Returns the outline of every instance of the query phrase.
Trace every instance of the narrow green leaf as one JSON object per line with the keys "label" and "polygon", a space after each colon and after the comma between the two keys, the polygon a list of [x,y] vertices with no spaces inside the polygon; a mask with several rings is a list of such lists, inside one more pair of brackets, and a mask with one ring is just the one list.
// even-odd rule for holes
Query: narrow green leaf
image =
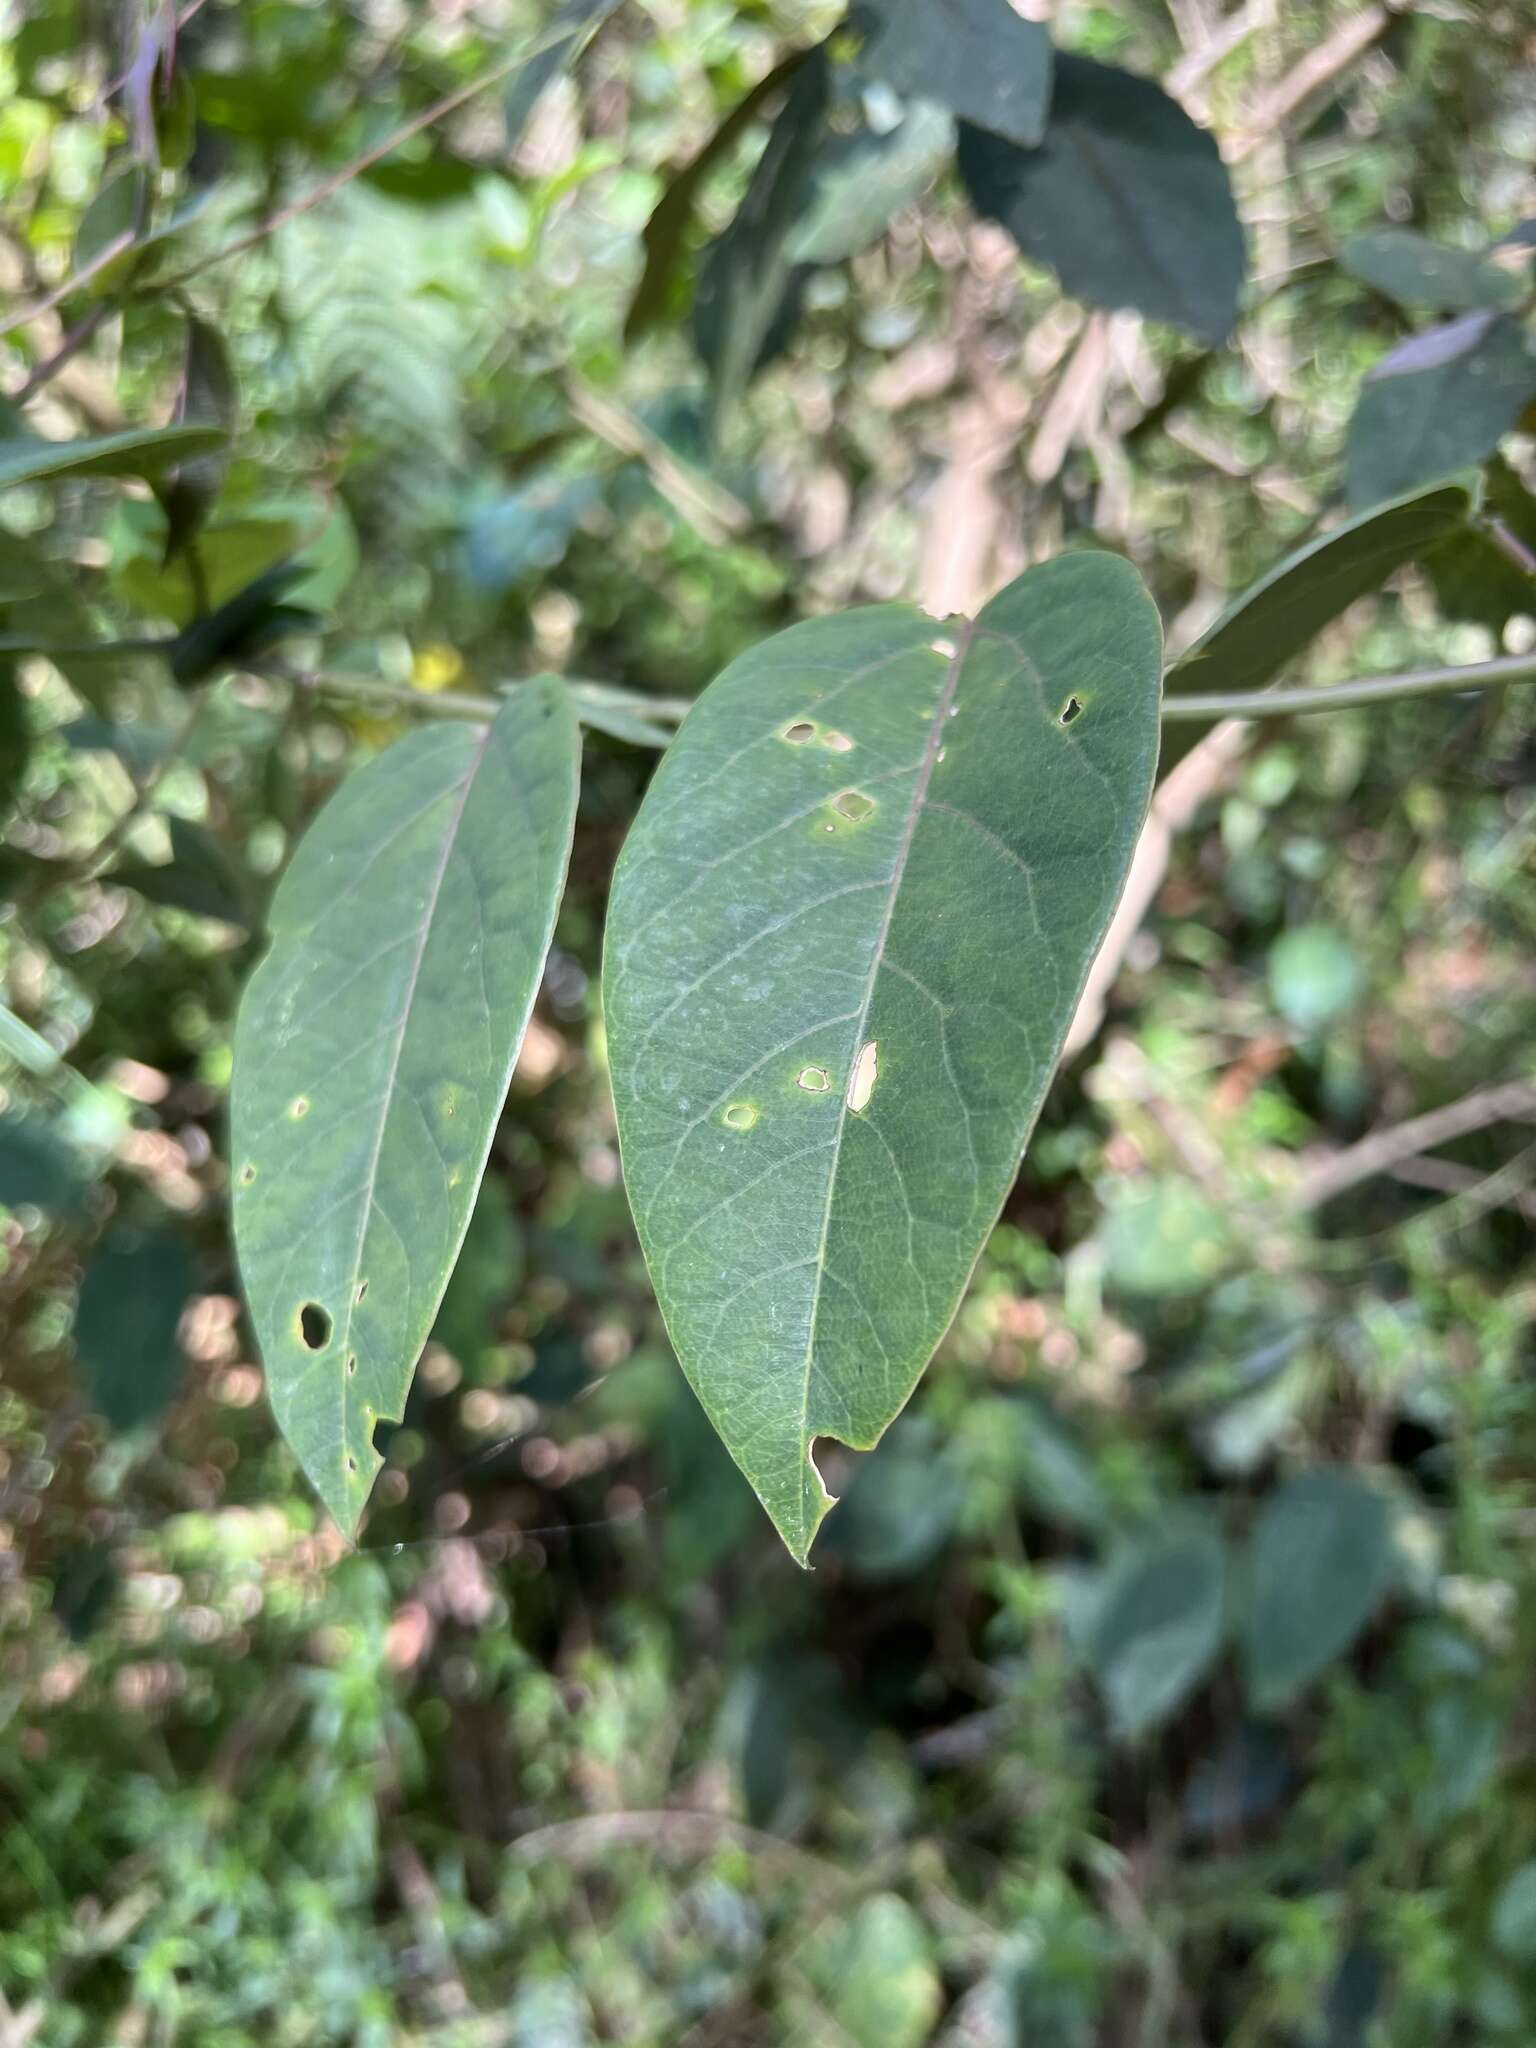
{"label": "narrow green leaf", "polygon": [[605,18],[613,12],[618,0],[565,0],[537,39],[537,46],[525,63],[512,73],[503,91],[503,110],[508,148],[515,147],[539,98],[558,75],[574,63]]}
{"label": "narrow green leaf", "polygon": [[490,1143],[542,971],[562,890],[573,828],[579,749],[576,721],[559,681],[544,677],[512,692],[488,729],[446,723],[415,732],[347,780],[301,844],[271,906],[272,947],[245,991],[236,1031],[231,1113],[233,1219],[241,1270],[278,1420],[316,1489],[346,1534],[355,1531],[380,1461],[372,1434],[377,1421],[396,1420],[467,1228]]}
{"label": "narrow green leaf", "polygon": [[174,1395],[185,1367],[177,1343],[177,1327],[194,1287],[194,1270],[187,1244],[178,1236],[120,1232],[108,1240],[91,1261],[82,1280],[75,1320],[74,1343],[91,1406],[115,1429],[127,1430],[155,1418]]}
{"label": "narrow green leaf", "polygon": [[702,187],[711,171],[724,159],[765,104],[784,89],[809,53],[798,50],[767,74],[733,108],[700,151],[676,174],[650,216],[642,235],[645,269],[626,316],[625,341],[631,345],[663,321],[671,302]]}
{"label": "narrow green leaf", "polygon": [[1229,180],[1215,141],[1152,81],[1082,58],[1058,55],[1049,124],[1040,147],[1028,151],[975,125],[961,123],[959,169],[978,211],[1003,223],[1025,254],[1055,271],[1066,291],[1090,304],[1110,309],[1130,307],[1214,344],[1224,339],[1235,321],[1245,266],[1244,244]]}
{"label": "narrow green leaf", "polygon": [[1347,496],[1352,507],[1370,506],[1484,461],[1536,394],[1536,352],[1516,319],[1480,310],[1411,338],[1386,356],[1368,376],[1349,425],[1347,447]]}
{"label": "narrow green leaf", "polygon": [[882,606],[798,625],[737,660],[704,694],[663,759],[618,865],[609,912],[605,988],[615,1098],[630,1202],[673,1344],[703,1406],[801,1562],[830,1503],[810,1458],[818,1434],[869,1449],[900,1410],[950,1320],[1019,1162],[1090,964],[1119,895],[1148,799],[1157,748],[1160,635],[1155,610],[1127,562],[1084,551],[1028,571],[969,625],[940,628],[910,606]]}
{"label": "narrow green leaf", "polygon": [[176,425],[159,428],[130,429],[110,435],[66,441],[50,441],[26,436],[0,441],[0,490],[68,474],[155,477],[172,464],[217,448],[225,438],[219,429],[200,425]]}
{"label": "narrow green leaf", "polygon": [[[219,331],[197,319],[188,318],[182,384],[176,407],[176,423],[204,424],[218,428],[225,437],[232,435],[237,424],[239,400],[234,370]],[[167,518],[166,561],[186,551],[209,518],[220,491],[228,465],[227,441],[217,449],[177,465],[164,476],[158,491]]]}
{"label": "narrow green leaf", "polygon": [[694,343],[710,374],[713,422],[717,425],[730,412],[755,373],[782,348],[797,319],[808,266],[795,262],[789,247],[802,216],[813,165],[822,146],[830,91],[830,64],[822,48],[799,68],[732,224],[710,246],[701,264],[693,318]]}
{"label": "narrow green leaf", "polygon": [[1521,298],[1521,281],[1477,252],[1443,245],[1404,228],[1384,228],[1352,237],[1342,246],[1339,261],[1349,274],[1407,310],[1422,307],[1445,313],[1508,308]]}
{"label": "narrow green leaf", "polygon": [[[76,233],[72,270],[77,273],[90,266],[110,245],[139,233],[147,221],[149,206],[148,174],[142,165],[133,162],[115,173],[101,186],[83,212]],[[118,256],[89,279],[85,289],[95,296],[115,292],[127,279],[141,254],[136,242],[128,242]]]}
{"label": "narrow green leaf", "polygon": [[14,660],[0,655],[0,824],[6,822],[24,781],[31,751],[31,729],[25,700],[19,689]]}
{"label": "narrow green leaf", "polygon": [[1328,1665],[1349,1649],[1370,1619],[1387,1588],[1392,1569],[1391,1514],[1381,1494],[1343,1470],[1318,1469],[1290,1481],[1268,1500],[1255,1526],[1242,1619],[1242,1648],[1249,1698],[1264,1713],[1284,1707]]}
{"label": "narrow green leaf", "polygon": [[1217,621],[1170,667],[1167,688],[1221,691],[1256,690],[1275,677],[1351,604],[1381,587],[1398,568],[1419,558],[1464,526],[1477,496],[1475,477],[1413,491],[1397,501],[1360,513],[1292,552],[1233,601]]}
{"label": "narrow green leaf", "polygon": [[1223,1629],[1226,1569],[1225,1548],[1215,1530],[1195,1529],[1158,1540],[1112,1568],[1107,1595],[1098,1613],[1089,1646],[1090,1663],[1106,1699],[1115,1734],[1130,1741],[1167,1720],[1208,1673],[1220,1651]]}
{"label": "narrow green leaf", "polygon": [[1053,54],[1049,32],[1042,23],[1023,19],[1006,0],[870,0],[852,11],[849,27],[864,38],[857,57],[860,69],[905,96],[925,99],[949,110],[957,118],[1026,148],[1041,142],[1051,105]]}

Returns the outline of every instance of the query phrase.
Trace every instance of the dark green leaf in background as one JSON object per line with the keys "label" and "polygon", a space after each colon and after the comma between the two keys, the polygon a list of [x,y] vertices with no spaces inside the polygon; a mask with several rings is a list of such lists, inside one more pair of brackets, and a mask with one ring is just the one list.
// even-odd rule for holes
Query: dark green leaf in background
{"label": "dark green leaf in background", "polygon": [[507,148],[515,147],[540,96],[559,74],[574,63],[605,18],[613,12],[618,0],[565,0],[535,39],[535,48],[524,64],[512,73],[502,92]]}
{"label": "dark green leaf in background", "polygon": [[845,2048],[924,2048],[942,2006],[942,1988],[927,1927],[910,1905],[895,1893],[880,1893],[864,1900],[850,1916],[831,1916],[806,1945],[802,1966],[806,1976],[825,2001],[824,2019],[831,2022],[826,2035],[817,2025],[816,2034]]}
{"label": "dark green leaf in background", "polygon": [[1342,267],[1358,280],[1385,295],[1405,309],[1426,308],[1445,313],[1508,308],[1522,296],[1519,279],[1475,251],[1443,245],[1404,228],[1385,228],[1350,237],[1339,254]]}
{"label": "dark green leaf in background", "polygon": [[786,253],[792,262],[813,265],[836,264],[877,240],[897,212],[923,195],[954,151],[954,120],[944,109],[925,101],[912,101],[886,129],[876,129],[868,119],[851,135],[829,134],[810,171],[803,212],[787,241]]}
{"label": "dark green leaf in background", "polygon": [[1090,1662],[1109,1709],[1111,1724],[1117,1736],[1132,1740],[1168,1719],[1209,1672],[1220,1650],[1223,1631],[1226,1571],[1225,1547],[1215,1530],[1194,1529],[1147,1542],[1110,1568],[1109,1586],[1090,1638]]}
{"label": "dark green leaf in background", "polygon": [[92,1258],[82,1278],[75,1320],[74,1343],[91,1405],[114,1429],[125,1430],[155,1418],[173,1397],[185,1367],[176,1341],[179,1322],[194,1288],[194,1266],[184,1239],[168,1234],[140,1234],[123,1231],[108,1239]]}
{"label": "dark green leaf in background", "polygon": [[1320,1468],[1289,1481],[1265,1503],[1253,1533],[1242,1614],[1242,1651],[1249,1698],[1260,1712],[1278,1711],[1350,1647],[1370,1620],[1390,1584],[1393,1566],[1391,1511],[1384,1496],[1346,1471]]}
{"label": "dark green leaf in background", "polygon": [[1040,147],[1029,151],[965,122],[958,138],[960,173],[978,210],[1006,227],[1026,256],[1054,270],[1068,293],[1103,309],[1130,307],[1214,344],[1226,338],[1236,317],[1245,264],[1243,239],[1228,177],[1215,141],[1152,81],[1086,59],[1058,55],[1049,125]]}
{"label": "dark green leaf in background", "polygon": [[525,1253],[522,1232],[502,1180],[488,1174],[481,1184],[467,1231],[431,1333],[461,1364],[472,1364],[495,1340],[497,1316],[514,1299],[524,1271]]}
{"label": "dark green leaf in background", "polygon": [[863,38],[857,60],[862,71],[905,96],[930,101],[979,128],[1027,148],[1041,142],[1051,107],[1052,44],[1044,24],[1022,18],[1006,0],[869,0],[851,12],[850,27]]}
{"label": "dark green leaf in background", "polygon": [[1449,618],[1482,624],[1499,633],[1514,614],[1536,613],[1536,499],[1506,461],[1496,455],[1487,466],[1476,518],[1457,529],[1427,555],[1424,565],[1441,611]]}
{"label": "dark green leaf in background", "polygon": [[900,1410],[950,1319],[1019,1161],[1140,831],[1157,751],[1160,630],[1136,573],[1118,558],[1085,551],[1028,571],[968,625],[941,629],[910,606],[876,607],[795,626],[735,661],[701,699],[663,759],[619,862],[609,912],[604,994],[627,1191],[674,1347],[702,1402],[796,1557],[803,1561],[829,1502],[809,1455],[818,1434],[868,1449]]}
{"label": "dark green leaf in background", "polygon": [[1483,462],[1536,394],[1536,354],[1518,322],[1510,317],[1480,310],[1414,337],[1389,353],[1369,374],[1349,424],[1347,449],[1347,496],[1352,507],[1367,507]]}
{"label": "dark green leaf in background", "polygon": [[233,1211],[237,1250],[276,1415],[306,1472],[345,1533],[355,1531],[380,1461],[372,1439],[376,1422],[396,1419],[461,1245],[544,962],[560,900],[573,827],[579,753],[577,722],[559,681],[547,677],[514,689],[488,729],[445,723],[413,733],[346,781],[303,840],[271,906],[272,947],[246,988],[237,1024],[231,1111]]}
{"label": "dark green leaf in background", "polygon": [[[188,319],[182,385],[176,408],[177,423],[212,425],[231,436],[238,424],[238,387],[223,337],[206,322]],[[167,518],[166,560],[184,551],[209,519],[228,465],[227,445],[177,465],[162,478],[158,492]]]}
{"label": "dark green leaf in background", "polygon": [[229,849],[209,831],[189,820],[174,816],[169,819],[170,861],[160,864],[125,860],[111,869],[104,879],[119,886],[131,888],[151,903],[246,928],[253,921],[250,882]]}

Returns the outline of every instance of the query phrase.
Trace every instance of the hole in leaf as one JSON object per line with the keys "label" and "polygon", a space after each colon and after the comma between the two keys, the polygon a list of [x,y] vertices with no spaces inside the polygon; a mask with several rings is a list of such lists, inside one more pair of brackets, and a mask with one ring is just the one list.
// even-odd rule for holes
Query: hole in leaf
{"label": "hole in leaf", "polygon": [[289,1116],[294,1120],[300,1120],[309,1113],[311,1106],[310,1100],[306,1096],[300,1095],[293,1100],[289,1107]]}
{"label": "hole in leaf", "polygon": [[792,745],[803,745],[808,743],[815,737],[817,729],[814,723],[806,720],[800,720],[792,723],[781,731],[780,738]]}
{"label": "hole in leaf", "polygon": [[257,1176],[257,1170],[253,1164],[248,1163],[240,1169],[238,1178],[241,1186],[249,1186],[254,1182]]}
{"label": "hole in leaf", "polygon": [[357,1370],[358,1360],[356,1354],[349,1354],[346,1364],[346,1370],[349,1375],[354,1375]]}
{"label": "hole in leaf", "polygon": [[358,1468],[356,1458],[349,1456],[346,1462],[347,1469],[349,1473],[355,1474]]}
{"label": "hole in leaf", "polygon": [[302,1305],[299,1314],[299,1327],[302,1340],[307,1348],[316,1352],[323,1350],[330,1340],[333,1326],[329,1313],[320,1305],[312,1301]]}
{"label": "hole in leaf", "polygon": [[825,1092],[830,1086],[829,1076],[826,1069],[813,1066],[806,1066],[797,1077],[797,1085],[806,1092]]}
{"label": "hole in leaf", "polygon": [[876,1041],[869,1041],[861,1048],[851,1073],[847,1093],[847,1109],[856,1113],[865,1110],[873,1091],[878,1074],[878,1050]]}
{"label": "hole in leaf", "polygon": [[354,1298],[356,1303],[360,1304],[367,1296],[369,1281],[365,1278],[358,1282]]}
{"label": "hole in leaf", "polygon": [[861,822],[869,817],[876,807],[874,801],[858,790],[845,790],[832,799],[832,808],[850,822]]}
{"label": "hole in leaf", "polygon": [[1059,721],[1062,726],[1069,726],[1080,716],[1084,708],[1080,698],[1073,696],[1067,700],[1059,715]]}
{"label": "hole in leaf", "polygon": [[956,646],[954,641],[946,637],[938,637],[931,644],[931,650],[941,655],[946,659],[953,659],[956,653]]}
{"label": "hole in leaf", "polygon": [[829,732],[824,736],[822,744],[831,752],[845,754],[852,751],[855,743],[848,735],[840,732]]}
{"label": "hole in leaf", "polygon": [[758,1109],[751,1104],[742,1102],[729,1105],[724,1112],[723,1120],[731,1129],[746,1130],[752,1128],[758,1118]]}

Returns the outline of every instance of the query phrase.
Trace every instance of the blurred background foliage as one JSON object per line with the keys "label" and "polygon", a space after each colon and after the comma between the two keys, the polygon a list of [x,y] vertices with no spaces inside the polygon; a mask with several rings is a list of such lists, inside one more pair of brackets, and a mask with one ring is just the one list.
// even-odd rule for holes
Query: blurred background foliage
{"label": "blurred background foliage", "polygon": [[[711,443],[681,264],[648,331],[623,339],[656,202],[746,94],[840,11],[794,0],[626,0],[521,123],[490,87],[227,261],[199,264],[515,53],[545,18],[524,0],[193,0],[166,60],[165,9],[42,0],[9,8],[0,79],[4,386],[49,436],[237,414],[229,456],[187,460],[172,491],[80,475],[0,498],[6,678],[0,767],[0,2044],[144,2048],[580,2048],[586,2043],[1311,2048],[1530,2040],[1536,2021],[1535,1499],[1535,705],[1519,691],[1269,726],[1205,750],[1147,922],[1128,948],[1101,1027],[1066,1067],[967,1302],[907,1415],[869,1459],[847,1460],[814,1575],[787,1560],[666,1353],[619,1186],[596,984],[606,876],[654,757],[614,736],[590,737],[570,896],[470,1237],[357,1552],[346,1555],[274,1434],[234,1288],[220,1134],[233,1008],[277,869],[339,773],[403,729],[400,716],[235,666],[192,697],[135,643],[181,629],[279,564],[286,661],[433,694],[551,668],[686,697],[751,640],[809,611],[906,594],[954,608],[1074,539],[1130,553],[1160,599],[1174,652],[1343,501],[1342,440],[1365,371],[1416,324],[1335,261],[1347,237],[1395,223],[1474,250],[1536,213],[1536,38],[1522,4],[1059,0],[1057,45],[1161,78],[1222,138],[1249,238],[1245,318],[1221,349],[1075,304],[966,207],[952,171],[849,263],[813,272],[796,333]],[[1529,583],[1473,561],[1456,598],[1410,569],[1323,634],[1301,672],[1323,679],[1530,647]],[[729,222],[765,133],[746,118],[699,181],[697,238]],[[28,313],[133,222],[154,236],[124,272],[109,264],[59,312]],[[204,524],[194,555],[166,544],[189,501]],[[1532,445],[1506,442],[1513,506]]]}

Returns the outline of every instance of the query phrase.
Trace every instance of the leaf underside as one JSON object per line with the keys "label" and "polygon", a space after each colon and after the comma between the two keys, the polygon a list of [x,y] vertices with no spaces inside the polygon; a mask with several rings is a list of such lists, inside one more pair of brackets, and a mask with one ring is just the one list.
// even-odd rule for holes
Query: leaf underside
{"label": "leaf underside", "polygon": [[347,780],[301,844],[271,906],[272,946],[246,988],[236,1030],[231,1116],[233,1219],[240,1264],[276,1416],[305,1471],[345,1534],[354,1533],[381,1461],[372,1437],[378,1421],[397,1419],[464,1235],[550,942],[571,844],[579,758],[578,728],[563,686],[546,677],[513,691],[489,728],[443,724],[415,732]]}
{"label": "leaf underside", "polygon": [[610,1055],[627,1187],[652,1279],[677,1354],[713,1423],[801,1563],[830,1504],[810,1454],[819,1434],[869,1449],[900,1410],[951,1318],[1014,1175],[1094,954],[1119,896],[1147,804],[1157,752],[1161,636],[1155,611],[1132,568],[1116,557],[1080,552],[1028,571],[975,622],[942,628],[910,606],[880,606],[793,627],[732,664],[701,699],[662,762],[617,867],[609,915],[604,987]]}

